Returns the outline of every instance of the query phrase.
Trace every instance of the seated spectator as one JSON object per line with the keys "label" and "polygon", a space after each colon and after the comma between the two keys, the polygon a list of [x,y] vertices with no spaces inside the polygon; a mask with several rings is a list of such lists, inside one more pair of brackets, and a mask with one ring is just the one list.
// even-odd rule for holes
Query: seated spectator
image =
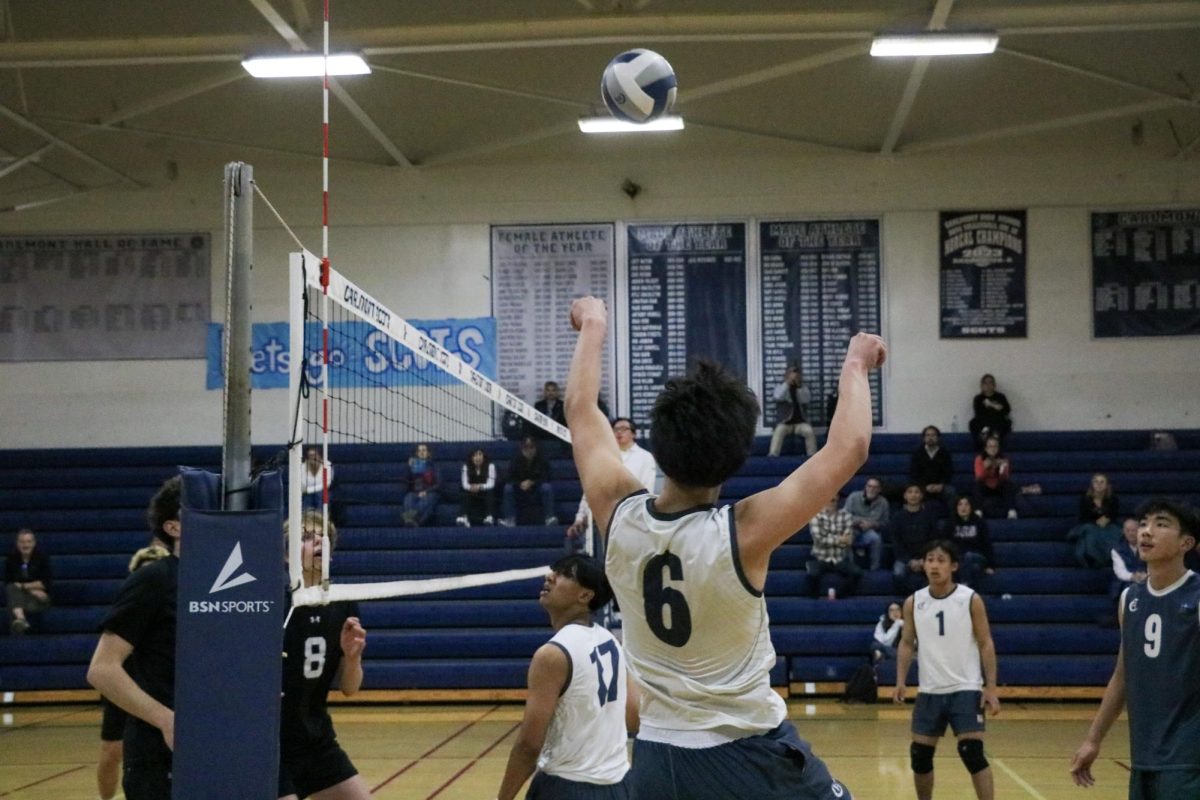
{"label": "seated spectator", "polygon": [[975,457],[974,466],[975,481],[973,495],[973,503],[987,518],[1018,518],[1018,513],[1015,506],[1017,489],[1011,478],[1011,460],[1001,452],[1001,443],[999,437],[993,435],[988,437],[982,452]]}
{"label": "seated spectator", "polygon": [[944,514],[954,507],[956,493],[952,482],[953,476],[953,466],[950,453],[940,445],[940,431],[936,426],[930,425],[922,431],[922,444],[911,454],[908,481],[917,484],[921,487],[926,502],[935,502],[941,504]]}
{"label": "seated spectator", "polygon": [[[333,480],[333,468],[331,463],[322,459],[321,451],[315,447],[311,447],[306,450],[303,473],[302,496],[302,508],[305,510],[322,508],[323,500],[323,490],[326,485],[332,486]],[[326,467],[323,475],[322,466]]]}
{"label": "seated spectator", "polygon": [[1011,408],[1004,394],[997,391],[995,379],[991,374],[984,374],[981,379],[981,392],[974,397],[973,402],[974,417],[970,420],[969,427],[976,449],[983,450],[988,436],[997,436],[1003,444],[1012,428],[1010,416]]}
{"label": "seated spectator", "polygon": [[52,571],[49,557],[38,548],[35,533],[31,529],[25,528],[18,531],[15,547],[7,556],[5,570],[7,606],[11,616],[10,629],[13,635],[20,635],[36,627],[42,612],[51,604],[50,591],[52,579]]}
{"label": "seated spectator", "polygon": [[928,543],[937,539],[937,521],[933,513],[925,506],[923,489],[918,483],[909,483],[903,493],[904,505],[892,514],[887,529],[887,537],[891,544],[894,558],[893,577],[897,593],[905,596],[925,586],[924,549]]}
{"label": "seated spectator", "polygon": [[816,452],[817,446],[814,431],[807,417],[807,406],[811,396],[810,390],[804,386],[800,369],[796,364],[787,368],[783,381],[775,388],[773,395],[776,411],[776,424],[772,434],[768,456],[780,456],[786,436],[799,434],[804,438],[806,455],[811,456]]}
{"label": "seated spectator", "polygon": [[461,478],[462,495],[461,506],[462,514],[455,519],[458,526],[485,525],[494,525],[496,473],[495,466],[482,448],[476,448],[468,456],[462,467]]}
{"label": "seated spectator", "polygon": [[[542,399],[535,402],[534,408],[551,419],[565,426],[566,425],[564,404],[560,398],[560,387],[556,381],[548,381],[544,383]],[[559,441],[555,435],[538,426],[531,423],[526,423],[526,436],[532,436],[540,440],[548,440]]]}
{"label": "seated spectator", "polygon": [[1147,566],[1141,558],[1137,545],[1139,523],[1134,518],[1127,518],[1122,525],[1123,538],[1111,549],[1112,559],[1113,578],[1110,584],[1110,597],[1115,601],[1119,600],[1121,593],[1132,584],[1145,582],[1147,575]]}
{"label": "seated spectator", "polygon": [[885,614],[880,616],[874,630],[873,640],[870,647],[873,663],[878,663],[884,660],[895,660],[897,643],[903,627],[903,616],[901,604],[893,601],[888,606]]}
{"label": "seated spectator", "polygon": [[1121,539],[1121,531],[1114,522],[1119,513],[1119,500],[1107,476],[1097,472],[1092,477],[1089,487],[1080,498],[1078,524],[1068,532],[1067,541],[1075,543],[1074,556],[1080,566],[1091,568],[1108,568],[1111,564],[1111,550]]}
{"label": "seated spectator", "polygon": [[836,494],[808,524],[813,543],[810,557],[806,565],[807,572],[814,580],[814,588],[818,596],[826,596],[831,600],[852,594],[863,571],[854,562],[852,550],[855,530],[853,518],[849,512],[838,510],[839,498]]}
{"label": "seated spectator", "polygon": [[[613,421],[612,427],[623,465],[651,493],[655,493],[658,480],[658,469],[653,455],[636,443],[637,426],[630,418],[620,417]],[[573,523],[566,531],[568,553],[581,552],[585,550],[585,539],[590,511],[585,496],[581,498]]]}
{"label": "seated spectator", "polygon": [[403,479],[406,489],[403,504],[403,522],[408,527],[424,526],[433,515],[440,497],[440,480],[436,464],[433,459],[431,450],[427,444],[419,444],[406,464],[406,473]]}
{"label": "seated spectator", "polygon": [[954,513],[948,518],[943,538],[950,539],[959,547],[960,555],[957,582],[964,584],[978,591],[980,587],[980,579],[983,574],[991,575],[995,572],[996,560],[986,520],[976,513],[971,498],[959,497]]}
{"label": "seated spectator", "polygon": [[503,492],[501,525],[511,527],[517,523],[517,503],[524,507],[534,502],[535,497],[540,499],[541,515],[546,525],[556,525],[558,521],[554,511],[554,496],[550,478],[550,465],[540,453],[537,439],[528,435],[522,442],[521,451],[511,462]]}
{"label": "seated spectator", "polygon": [[881,532],[889,522],[890,510],[888,502],[882,495],[882,481],[877,477],[871,476],[867,481],[863,490],[853,492],[848,496],[843,510],[851,514],[856,529],[854,544],[855,550],[865,549],[869,554],[868,565],[871,570],[879,569],[881,565],[883,539]]}

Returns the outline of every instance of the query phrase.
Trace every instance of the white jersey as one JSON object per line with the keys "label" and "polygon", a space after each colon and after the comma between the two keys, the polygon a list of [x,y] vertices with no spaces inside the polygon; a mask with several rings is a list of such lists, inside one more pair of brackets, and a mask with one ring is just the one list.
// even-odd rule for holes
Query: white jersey
{"label": "white jersey", "polygon": [[[629,448],[620,451],[620,457],[623,465],[646,490],[651,493],[655,491],[658,478],[658,471],[656,462],[652,454],[633,442]],[[581,499],[576,515],[576,520],[585,520],[590,512],[585,495]]]}
{"label": "white jersey", "polygon": [[598,625],[568,624],[558,631],[549,641],[568,656],[570,669],[567,686],[560,696],[538,760],[540,771],[571,781],[605,785],[619,783],[629,768],[626,746],[627,741],[625,708],[628,695],[626,663],[621,646],[608,630]]}
{"label": "white jersey", "polygon": [[934,598],[927,587],[913,594],[913,613],[917,646],[919,674],[919,692],[929,694],[945,694],[962,691],[980,691],[983,685],[979,647],[975,639],[971,611],[971,604],[975,591],[964,585],[958,583],[954,590],[944,598]]}
{"label": "white jersey", "polygon": [[654,496],[638,492],[617,505],[610,523],[605,569],[622,611],[625,649],[642,692],[638,738],[689,747],[708,747],[775,729],[786,717],[785,703],[770,686],[769,672],[776,664],[765,600],[746,580],[738,555],[732,508],[707,506],[666,515],[653,510]]}

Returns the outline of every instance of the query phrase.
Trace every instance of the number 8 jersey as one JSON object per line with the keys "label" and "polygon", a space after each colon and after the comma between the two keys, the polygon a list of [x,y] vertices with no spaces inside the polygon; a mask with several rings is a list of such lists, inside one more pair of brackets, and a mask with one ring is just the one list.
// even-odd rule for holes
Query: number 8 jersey
{"label": "number 8 jersey", "polygon": [[639,738],[686,747],[709,747],[774,729],[787,717],[784,701],[771,689],[769,673],[776,663],[765,599],[746,579],[739,559],[732,505],[717,509],[708,505],[666,515],[655,510],[654,497],[641,491],[616,505],[609,527],[605,570],[622,611],[625,650],[642,692]]}
{"label": "number 8 jersey", "polygon": [[302,606],[293,608],[284,633],[283,694],[281,709],[281,744],[289,751],[299,750],[334,740],[334,733],[331,719],[327,709],[327,697],[341,661],[340,634],[346,618],[358,615],[357,603],[340,602],[322,606]]}

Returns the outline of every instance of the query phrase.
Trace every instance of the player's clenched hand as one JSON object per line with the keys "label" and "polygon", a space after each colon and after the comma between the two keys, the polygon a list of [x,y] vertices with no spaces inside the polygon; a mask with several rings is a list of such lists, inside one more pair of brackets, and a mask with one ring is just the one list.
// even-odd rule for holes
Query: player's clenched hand
{"label": "player's clenched hand", "polygon": [[581,330],[584,322],[590,319],[596,319],[607,324],[607,310],[603,300],[592,296],[586,296],[576,299],[572,304],[570,314],[570,320],[572,328],[577,331]]}
{"label": "player's clenched hand", "polygon": [[902,705],[905,703],[906,689],[906,685],[897,685],[893,692],[893,702]]}
{"label": "player's clenched hand", "polygon": [[1000,702],[998,694],[995,690],[989,690],[985,689],[982,694],[982,707],[987,709],[993,717],[1000,713]]}
{"label": "player's clenched hand", "polygon": [[351,659],[360,659],[365,648],[366,632],[361,625],[358,617],[348,617],[344,624],[340,636],[340,644],[344,657]]}
{"label": "player's clenched hand", "polygon": [[877,369],[885,363],[887,356],[887,345],[880,336],[863,332],[859,332],[851,339],[846,357],[846,361],[856,361],[860,363],[868,370]]}
{"label": "player's clenched hand", "polygon": [[1074,781],[1077,786],[1086,787],[1092,786],[1095,782],[1090,769],[1099,754],[1099,746],[1089,740],[1085,740],[1073,756],[1070,769]]}

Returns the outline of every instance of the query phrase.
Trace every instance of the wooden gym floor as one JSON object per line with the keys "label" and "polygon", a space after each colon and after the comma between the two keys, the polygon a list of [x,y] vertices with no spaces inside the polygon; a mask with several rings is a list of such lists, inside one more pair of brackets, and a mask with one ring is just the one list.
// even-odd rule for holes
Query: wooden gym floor
{"label": "wooden gym floor", "polygon": [[[333,717],[342,744],[378,798],[389,800],[476,800],[494,797],[522,711],[519,703],[465,705],[338,706]],[[1097,707],[1096,703],[1023,703],[1009,700],[989,726],[986,749],[995,775],[996,797],[1029,800],[1114,800],[1127,797],[1128,733],[1124,720],[1115,725],[1094,770],[1098,784],[1087,792],[1073,786],[1066,768]],[[13,800],[95,800],[94,769],[99,737],[99,706],[84,705],[6,706],[0,709],[0,799]],[[828,700],[809,704],[792,700],[789,712],[801,733],[860,800],[914,798],[908,763],[908,727],[912,705],[845,706]],[[937,798],[973,798],[968,777],[953,748],[944,742],[936,759]]]}

